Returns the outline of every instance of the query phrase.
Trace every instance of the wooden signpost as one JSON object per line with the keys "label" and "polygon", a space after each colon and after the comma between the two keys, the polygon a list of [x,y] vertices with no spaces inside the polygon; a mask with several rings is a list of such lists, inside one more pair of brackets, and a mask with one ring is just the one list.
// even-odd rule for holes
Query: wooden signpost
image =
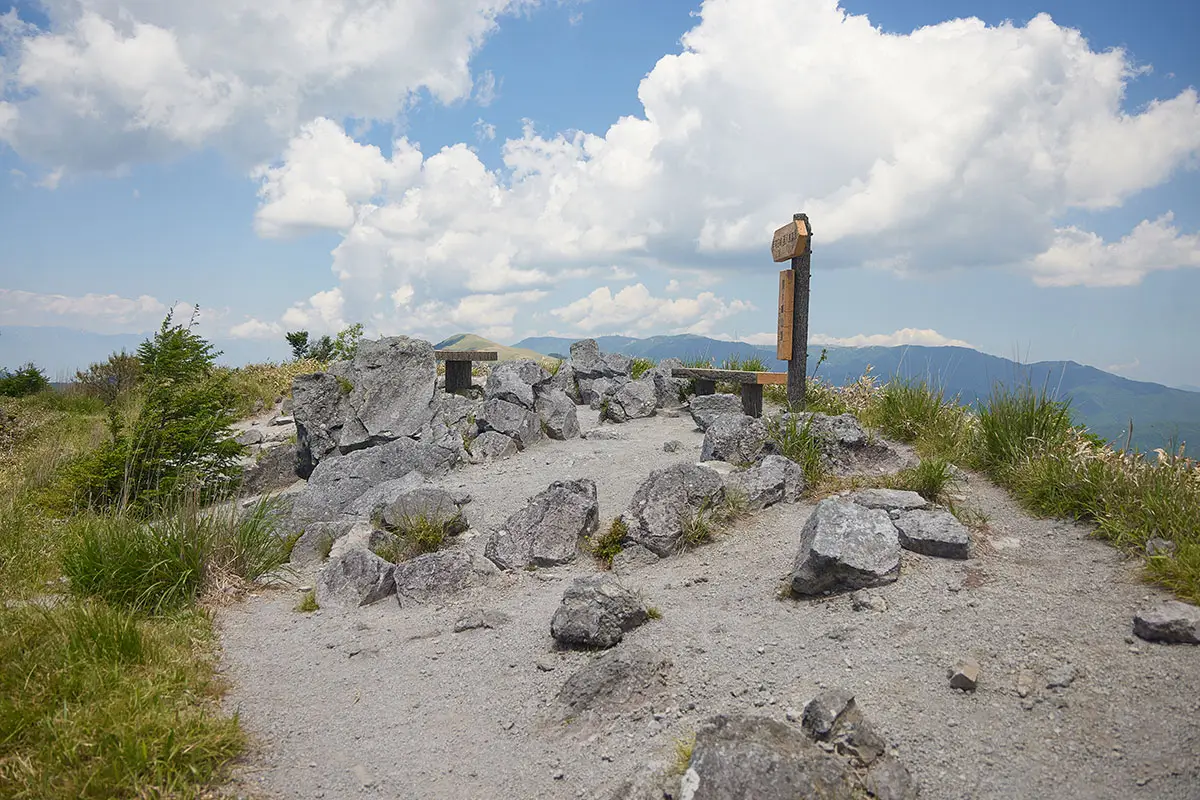
{"label": "wooden signpost", "polygon": [[803,410],[805,402],[805,386],[807,361],[808,319],[811,268],[811,228],[806,214],[795,214],[791,223],[780,228],[774,234],[771,247],[773,260],[777,262],[791,261],[790,269],[781,271],[779,285],[779,313],[777,339],[777,358],[788,361],[787,393],[789,406]]}

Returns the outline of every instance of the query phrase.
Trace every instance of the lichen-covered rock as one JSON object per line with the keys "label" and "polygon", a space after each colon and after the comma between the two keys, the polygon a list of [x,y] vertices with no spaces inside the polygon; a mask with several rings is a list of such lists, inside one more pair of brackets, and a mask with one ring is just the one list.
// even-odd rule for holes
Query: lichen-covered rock
{"label": "lichen-covered rock", "polygon": [[576,558],[580,540],[594,533],[598,527],[599,509],[595,483],[589,479],[553,482],[547,489],[530,499],[526,506],[509,517],[490,537],[484,554],[502,569],[517,569],[530,565],[551,566],[568,563]]}
{"label": "lichen-covered rock", "polygon": [[646,381],[628,381],[606,392],[600,405],[603,420],[620,423],[635,419],[647,418],[656,415],[656,397],[653,384]]}
{"label": "lichen-covered rock", "polygon": [[793,503],[799,501],[806,485],[803,469],[791,460],[779,455],[768,455],[758,463],[746,469],[731,474],[724,479],[727,492],[741,492],[746,500],[749,510],[759,510],[781,502]]}
{"label": "lichen-covered rock", "polygon": [[608,574],[576,578],[567,590],[551,621],[551,635],[562,644],[596,648],[611,647],[620,642],[626,632],[645,623],[649,618],[647,610],[639,597]]}
{"label": "lichen-covered rock", "polygon": [[706,395],[693,397],[689,402],[689,411],[698,428],[705,432],[717,417],[727,414],[743,414],[741,399],[737,395],[718,393],[719,394]]}
{"label": "lichen-covered rock", "polygon": [[745,415],[740,412],[736,414],[725,414],[717,416],[709,425],[706,431],[701,451],[700,461],[722,461],[737,465],[751,464],[757,460],[763,451],[767,437],[767,429],[762,420]]}
{"label": "lichen-covered rock", "polygon": [[948,511],[917,511],[898,512],[892,519],[899,533],[899,542],[904,549],[925,555],[953,559],[969,559],[970,536],[968,529]]}
{"label": "lichen-covered rock", "polygon": [[847,591],[895,582],[899,573],[900,548],[897,530],[886,512],[862,507],[836,498],[829,498],[819,503],[802,530],[800,545],[791,578],[792,592],[805,596],[837,591]]}
{"label": "lichen-covered rock", "polygon": [[724,499],[724,486],[720,473],[705,466],[693,464],[677,464],[654,472],[638,487],[623,519],[628,527],[627,540],[640,544],[661,557],[671,555],[679,550],[684,517],[706,505],[713,506]]}
{"label": "lichen-covered rock", "polygon": [[315,598],[321,607],[347,607],[364,606],[378,601],[394,593],[396,589],[393,572],[395,566],[364,548],[353,548],[329,560],[321,570],[315,588]]}
{"label": "lichen-covered rock", "polygon": [[579,437],[580,431],[575,403],[562,389],[539,389],[535,402],[535,410],[540,419],[544,431],[551,439],[564,440]]}
{"label": "lichen-covered rock", "polygon": [[518,448],[524,450],[542,438],[541,424],[537,413],[520,405],[493,397],[485,402],[477,417],[477,424],[481,432],[494,431],[509,437],[517,444]]}

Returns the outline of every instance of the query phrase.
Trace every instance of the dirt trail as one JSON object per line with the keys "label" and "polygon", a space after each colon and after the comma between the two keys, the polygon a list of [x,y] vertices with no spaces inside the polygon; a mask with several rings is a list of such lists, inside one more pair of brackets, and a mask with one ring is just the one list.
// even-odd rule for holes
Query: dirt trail
{"label": "dirt trail", "polygon": [[[512,574],[439,605],[399,608],[391,598],[363,610],[296,613],[296,590],[267,590],[219,613],[226,673],[233,687],[226,702],[261,745],[239,772],[235,792],[282,798],[606,798],[627,775],[650,758],[670,758],[676,741],[714,712],[759,713],[782,719],[827,686],[848,688],[918,781],[926,798],[1200,798],[1200,647],[1151,645],[1130,637],[1132,613],[1156,592],[1137,582],[1135,568],[1079,525],[1027,517],[996,487],[973,478],[967,502],[988,514],[991,530],[970,562],[945,561],[904,552],[900,580],[872,592],[887,599],[887,612],[852,611],[848,595],[810,602],[778,599],[779,579],[789,571],[810,505],[777,506],[751,517],[710,545],[623,576],[663,615],[625,638],[666,655],[674,662],[666,692],[648,706],[565,723],[555,695],[567,677],[595,654],[555,651],[548,623],[570,579],[595,570],[586,557],[571,566]],[[653,468],[698,458],[701,437],[686,416],[613,425],[625,438],[545,443],[504,462],[454,471],[442,484],[471,491],[469,547],[481,552],[489,530],[555,479],[589,477],[597,482],[603,523],[623,510],[637,486]],[[969,695],[949,688],[946,667],[969,655],[984,667],[979,690]],[[477,608],[504,611],[512,620],[498,628],[452,633],[456,619]],[[1024,703],[1014,689],[1021,668],[1035,673],[1034,691]],[[1048,689],[1045,684],[1068,663],[1077,675],[1067,688]],[[665,454],[661,445],[672,438],[685,443],[678,454]],[[580,408],[583,427],[595,426],[595,416]]]}

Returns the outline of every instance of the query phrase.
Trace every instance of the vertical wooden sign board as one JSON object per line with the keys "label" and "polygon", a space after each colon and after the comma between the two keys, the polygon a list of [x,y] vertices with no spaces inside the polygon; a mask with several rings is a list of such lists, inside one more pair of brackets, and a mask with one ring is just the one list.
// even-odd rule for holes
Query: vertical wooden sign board
{"label": "vertical wooden sign board", "polygon": [[[805,404],[805,386],[807,363],[808,317],[811,269],[811,228],[806,214],[794,214],[792,223],[777,230],[772,239],[772,257],[775,262],[791,261],[791,268],[780,276],[780,314],[777,341],[777,357],[788,362],[787,392],[789,405],[802,410]],[[785,305],[791,313],[785,315]]]}
{"label": "vertical wooden sign board", "polygon": [[795,273],[789,269],[779,272],[779,294],[777,336],[777,359],[786,361],[790,361],[792,357],[793,324],[795,280]]}

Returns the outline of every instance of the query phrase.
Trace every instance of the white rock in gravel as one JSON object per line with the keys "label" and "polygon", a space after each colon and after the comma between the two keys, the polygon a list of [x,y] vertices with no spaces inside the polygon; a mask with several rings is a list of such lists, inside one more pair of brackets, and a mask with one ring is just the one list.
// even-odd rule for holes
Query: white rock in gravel
{"label": "white rock in gravel", "polygon": [[894,582],[899,574],[900,546],[896,529],[886,512],[861,506],[834,498],[829,498],[820,502],[801,531],[801,541],[791,578],[791,591],[802,596],[871,587]]}
{"label": "white rock in gravel", "polygon": [[901,512],[894,520],[894,524],[898,531],[900,544],[905,549],[925,555],[953,559],[969,559],[970,535],[968,529],[948,511],[918,511]]}
{"label": "white rock in gravel", "polygon": [[1174,600],[1168,600],[1155,607],[1138,612],[1133,621],[1133,631],[1139,637],[1147,641],[1170,643],[1200,644],[1200,607]]}
{"label": "white rock in gravel", "polygon": [[656,414],[657,400],[654,385],[651,381],[629,381],[605,392],[604,398],[601,402],[602,418],[610,422],[623,423],[631,420],[652,417]]}

